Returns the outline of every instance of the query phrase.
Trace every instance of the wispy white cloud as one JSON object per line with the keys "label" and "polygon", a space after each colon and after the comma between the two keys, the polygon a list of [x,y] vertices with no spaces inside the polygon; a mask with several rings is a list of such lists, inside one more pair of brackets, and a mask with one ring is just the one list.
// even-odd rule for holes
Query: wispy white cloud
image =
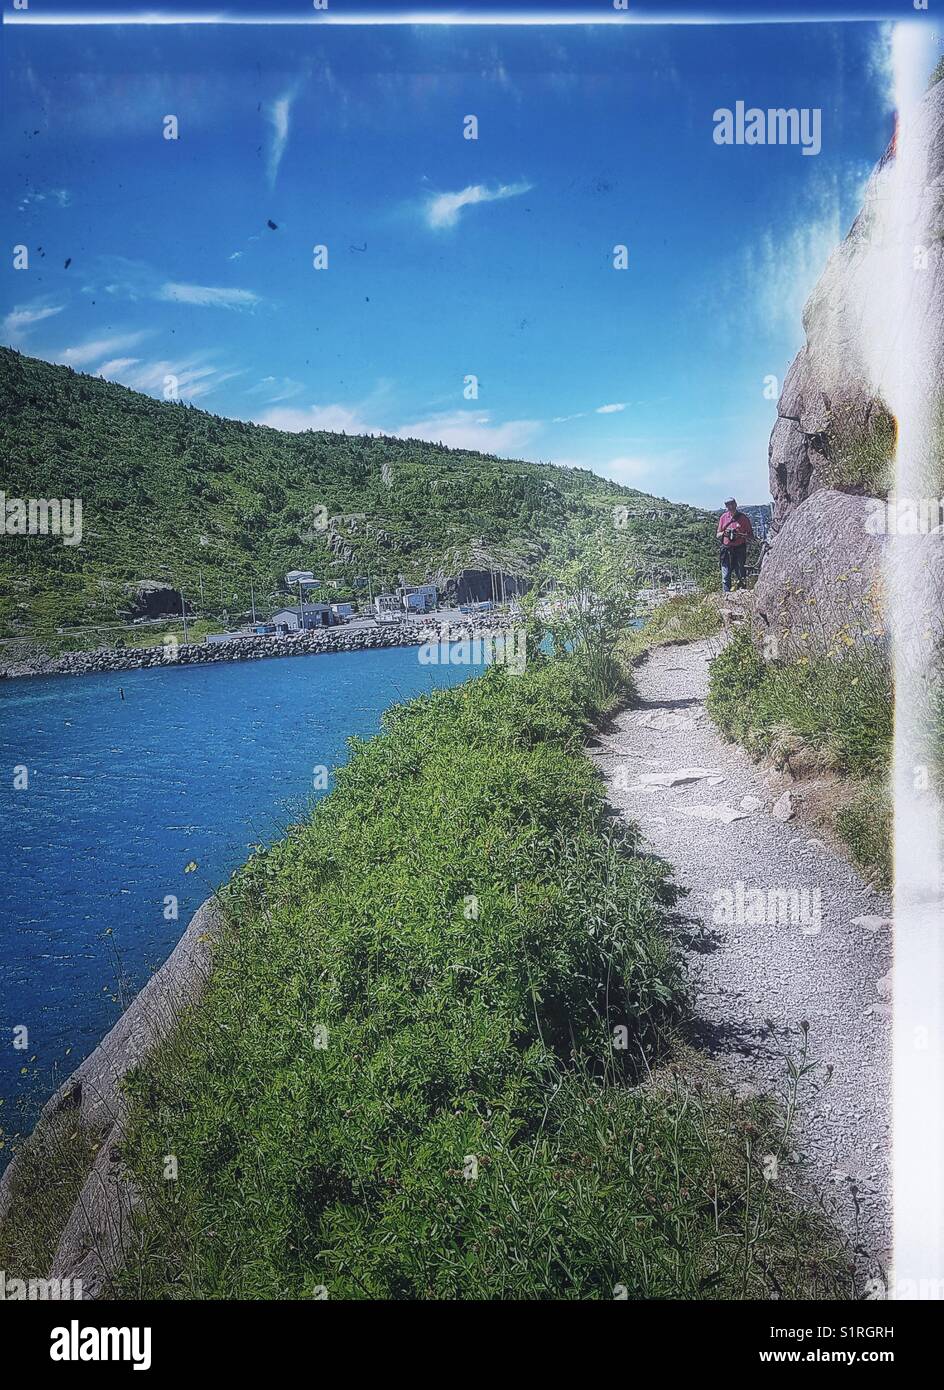
{"label": "wispy white cloud", "polygon": [[305,389],[303,384],[287,377],[279,378],[272,376],[267,376],[246,390],[246,394],[265,397],[265,403],[272,405],[295,397]]}
{"label": "wispy white cloud", "polygon": [[693,478],[694,459],[690,448],[682,441],[674,439],[667,443],[655,442],[643,437],[626,440],[625,452],[607,460],[586,462],[582,466],[591,467],[593,471],[622,485],[637,488],[660,497],[673,497],[677,500],[692,500],[693,487],[704,490],[704,480],[699,472],[697,483]]}
{"label": "wispy white cloud", "polygon": [[99,366],[95,374],[116,381],[135,390],[165,396],[169,385],[173,385],[177,400],[195,401],[216,390],[226,382],[241,374],[237,371],[225,370],[195,354],[194,357],[145,361],[139,358],[119,358],[108,361]]}
{"label": "wispy white cloud", "polygon": [[83,367],[107,358],[115,352],[134,347],[147,336],[147,330],[90,340],[78,345],[67,347],[57,354],[52,360],[74,367]]}
{"label": "wispy white cloud", "polygon": [[49,188],[45,189],[29,189],[19,202],[18,207],[20,211],[25,211],[31,207],[38,204],[50,203],[61,208],[68,206],[71,200],[70,191],[64,188]]}
{"label": "wispy white cloud", "polygon": [[416,438],[434,442],[441,442],[447,446],[497,454],[513,454],[527,447],[541,427],[541,421],[526,419],[495,422],[488,413],[455,411],[435,415],[400,427],[394,432],[402,438]]}
{"label": "wispy white cloud", "polygon": [[34,301],[30,304],[15,306],[3,319],[3,332],[10,343],[17,343],[34,325],[62,312],[64,305],[53,305],[43,301]]}
{"label": "wispy white cloud", "polygon": [[871,165],[863,161],[851,161],[838,176],[824,174],[810,182],[802,201],[792,204],[786,215],[754,242],[745,245],[716,280],[709,294],[717,325],[727,340],[742,338],[746,331],[767,339],[774,335],[796,346],[802,339],[802,313],[808,298],[861,205]]}
{"label": "wispy white cloud", "polygon": [[213,287],[173,282],[165,282],[157,292],[156,297],[161,300],[203,307],[219,307],[231,309],[251,308],[261,302],[259,296],[249,290],[234,288]]}
{"label": "wispy white cloud", "polygon": [[665,460],[654,456],[636,455],[625,455],[611,459],[596,469],[604,476],[616,482],[629,486],[635,486],[656,476],[665,476]]}
{"label": "wispy white cloud", "polygon": [[141,360],[134,357],[118,357],[110,360],[100,365],[95,375],[109,379],[120,379],[123,373]]}
{"label": "wispy white cloud", "polygon": [[308,430],[320,430],[361,434],[372,434],[386,432],[368,423],[359,413],[357,409],[335,404],[323,406],[312,406],[305,408],[277,407],[265,411],[255,418],[257,423],[292,432],[300,432]]}
{"label": "wispy white cloud", "polygon": [[274,186],[282,158],[288,141],[291,109],[296,93],[290,90],[266,106],[264,113],[272,128],[267,163],[267,174],[270,187]]}
{"label": "wispy white cloud", "polygon": [[350,434],[385,434],[442,443],[450,447],[517,457],[528,446],[541,427],[541,421],[523,419],[497,422],[487,413],[460,410],[435,414],[410,422],[393,426],[372,420],[363,405],[351,406],[332,404],[305,408],[276,406],[254,417],[258,423],[293,432],[308,430],[344,431]]}
{"label": "wispy white cloud", "polygon": [[563,416],[553,417],[552,423],[558,424],[586,418],[592,413],[605,415],[622,412],[626,409],[626,403],[614,403],[600,406],[591,411],[585,411]]}
{"label": "wispy white cloud", "polygon": [[765,233],[757,243],[746,250],[742,270],[746,304],[763,325],[794,335],[798,333],[805,303],[842,235],[838,205],[823,209],[820,215],[811,221],[800,221]]}
{"label": "wispy white cloud", "polygon": [[250,309],[264,302],[261,297],[249,289],[200,285],[169,280],[146,262],[119,256],[106,256],[98,259],[87,293],[95,293],[96,288],[113,298],[131,301],[153,300],[202,307],[219,307],[238,310]]}
{"label": "wispy white cloud", "polygon": [[425,217],[429,226],[437,230],[455,226],[463,209],[482,203],[499,201],[526,193],[534,186],[524,180],[491,189],[484,185],[470,185],[460,191],[428,195],[424,208]]}

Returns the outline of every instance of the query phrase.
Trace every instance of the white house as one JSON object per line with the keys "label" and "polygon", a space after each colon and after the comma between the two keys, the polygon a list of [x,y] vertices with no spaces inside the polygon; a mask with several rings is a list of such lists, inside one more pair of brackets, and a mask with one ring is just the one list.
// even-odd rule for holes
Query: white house
{"label": "white house", "polygon": [[409,612],[428,612],[433,610],[437,607],[438,593],[437,586],[430,584],[401,586],[397,590],[397,596],[403,609]]}

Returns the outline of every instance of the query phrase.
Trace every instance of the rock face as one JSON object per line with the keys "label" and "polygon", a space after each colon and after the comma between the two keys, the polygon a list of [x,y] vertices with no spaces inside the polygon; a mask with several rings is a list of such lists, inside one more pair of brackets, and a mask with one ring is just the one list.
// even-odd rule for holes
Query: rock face
{"label": "rock face", "polygon": [[829,489],[810,496],[792,509],[773,541],[753,593],[754,628],[769,657],[793,657],[808,652],[883,641],[884,631],[882,612],[882,568],[884,538],[865,529],[871,513],[869,498]]}
{"label": "rock face", "polygon": [[463,569],[455,576],[439,576],[440,592],[450,603],[461,604],[492,600],[497,592],[499,598],[511,598],[527,592],[530,586],[527,580],[511,574],[480,569]]}
{"label": "rock face", "polygon": [[905,271],[907,291],[922,305],[924,341],[930,346],[929,376],[939,389],[944,368],[944,80],[931,87],[915,119],[915,134],[925,155],[923,186],[907,251],[914,264],[903,268],[887,233],[892,195],[888,182],[895,148],[891,144],[867,184],[862,208],[847,235],[831,257],[806,306],[804,316],[806,343],[787,373],[769,446],[770,489],[774,500],[773,530],[777,531],[806,499],[827,487],[857,494],[884,495],[891,483],[889,462],[894,448],[894,424],[883,401],[883,388],[895,366],[896,338],[891,316],[876,305],[880,288]]}
{"label": "rock face", "polygon": [[[159,581],[143,580],[128,586],[129,601],[133,617],[157,618],[179,616],[182,612],[182,595],[173,586]],[[189,603],[186,610],[190,612]]]}

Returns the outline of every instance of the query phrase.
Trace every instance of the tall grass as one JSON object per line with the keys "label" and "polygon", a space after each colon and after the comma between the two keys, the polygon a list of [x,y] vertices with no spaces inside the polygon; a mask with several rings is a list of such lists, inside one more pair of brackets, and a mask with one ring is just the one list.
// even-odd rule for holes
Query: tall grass
{"label": "tall grass", "polygon": [[860,776],[883,772],[889,764],[893,732],[893,699],[890,669],[876,651],[851,648],[842,658],[823,656],[780,663],[765,661],[757,652],[747,628],[737,631],[712,664],[708,709],[722,728],[757,753],[768,751],[784,728],[798,735],[823,755],[823,765]]}
{"label": "tall grass", "polygon": [[675,595],[654,608],[640,629],[622,634],[618,650],[624,662],[651,648],[672,643],[696,641],[717,635],[722,627],[721,610],[715,595],[707,593]]}

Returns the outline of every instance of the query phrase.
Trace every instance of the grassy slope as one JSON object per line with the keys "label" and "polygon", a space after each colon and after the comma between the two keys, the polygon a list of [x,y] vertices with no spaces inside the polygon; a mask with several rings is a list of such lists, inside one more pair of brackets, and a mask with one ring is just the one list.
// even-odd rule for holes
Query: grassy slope
{"label": "grassy slope", "polygon": [[[247,611],[252,576],[260,605],[281,603],[280,580],[291,567],[310,568],[342,590],[370,568],[375,583],[491,564],[528,576],[547,558],[565,559],[585,546],[602,523],[611,524],[614,505],[628,508],[627,529],[642,567],[665,560],[701,571],[713,562],[711,517],[693,508],[664,502],[598,478],[585,470],[517,462],[417,441],[314,432],[293,435],[153,398],[0,348],[0,448],[4,462],[1,485],[9,497],[81,497],[85,538],[81,548],[66,548],[55,538],[7,539],[0,557],[0,636],[50,636],[58,625],[112,622],[127,606],[126,583],[145,578],[174,581],[207,613]],[[327,532],[316,527],[317,507],[338,519]],[[354,551],[346,561],[338,557],[341,545]]]}
{"label": "grassy slope", "polygon": [[[669,896],[662,869],[614,834],[597,775],[581,753],[583,730],[595,716],[578,661],[533,662],[520,678],[495,670],[468,686],[422,698],[390,713],[382,736],[358,745],[334,792],[284,842],[250,862],[229,891],[230,918],[209,992],[175,1037],[134,1081],[134,1129],[124,1157],[145,1194],[136,1247],[120,1286],[144,1297],[289,1297],[327,1291],[332,1298],[610,1298],[621,1285],[632,1299],[843,1296],[843,1264],[823,1224],[763,1177],[763,1155],[790,1151],[771,1110],[734,1101],[671,1040],[686,998],[680,960],[659,909]],[[163,1177],[168,1153],[180,1164],[176,1182]]]}
{"label": "grassy slope", "polygon": [[847,781],[851,795],[835,814],[833,827],[858,865],[879,883],[887,884],[891,877],[891,804],[887,786],[893,734],[893,695],[889,668],[874,652],[849,649],[842,657],[822,656],[777,663],[764,661],[755,650],[749,631],[741,629],[713,663],[707,708],[721,728],[757,756],[804,748],[820,771],[836,773]]}

